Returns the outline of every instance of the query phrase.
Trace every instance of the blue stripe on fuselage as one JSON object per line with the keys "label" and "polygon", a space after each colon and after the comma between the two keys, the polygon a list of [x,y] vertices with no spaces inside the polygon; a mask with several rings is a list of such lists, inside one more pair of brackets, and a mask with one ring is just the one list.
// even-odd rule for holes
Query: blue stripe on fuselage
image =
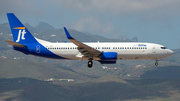
{"label": "blue stripe on fuselage", "polygon": [[26,54],[29,54],[37,56],[49,58],[60,59],[67,59],[69,58],[65,58],[57,55],[53,53],[47,49],[42,45],[38,43],[33,43],[29,44],[23,44],[27,46],[27,47],[22,48],[14,47],[15,50],[22,52]]}

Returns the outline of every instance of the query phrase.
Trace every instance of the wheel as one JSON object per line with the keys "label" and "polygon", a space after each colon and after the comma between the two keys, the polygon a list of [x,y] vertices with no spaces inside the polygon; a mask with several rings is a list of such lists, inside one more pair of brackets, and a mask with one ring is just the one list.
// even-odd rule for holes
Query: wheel
{"label": "wheel", "polygon": [[155,66],[158,66],[158,62],[155,62]]}
{"label": "wheel", "polygon": [[92,61],[88,61],[88,67],[91,68],[93,64],[93,62]]}

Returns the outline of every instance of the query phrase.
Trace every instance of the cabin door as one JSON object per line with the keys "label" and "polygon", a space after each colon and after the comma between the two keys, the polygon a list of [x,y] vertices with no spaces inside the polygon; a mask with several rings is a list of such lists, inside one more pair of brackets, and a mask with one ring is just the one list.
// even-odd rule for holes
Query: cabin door
{"label": "cabin door", "polygon": [[152,52],[155,53],[156,53],[156,49],[154,45],[152,48]]}
{"label": "cabin door", "polygon": [[37,45],[36,48],[36,53],[40,53],[40,45]]}

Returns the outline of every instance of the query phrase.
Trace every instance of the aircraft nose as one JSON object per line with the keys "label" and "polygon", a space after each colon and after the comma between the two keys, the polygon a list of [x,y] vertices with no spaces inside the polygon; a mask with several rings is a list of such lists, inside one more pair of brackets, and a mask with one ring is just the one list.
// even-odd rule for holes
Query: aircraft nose
{"label": "aircraft nose", "polygon": [[169,50],[167,51],[168,55],[173,55],[175,53],[171,50]]}

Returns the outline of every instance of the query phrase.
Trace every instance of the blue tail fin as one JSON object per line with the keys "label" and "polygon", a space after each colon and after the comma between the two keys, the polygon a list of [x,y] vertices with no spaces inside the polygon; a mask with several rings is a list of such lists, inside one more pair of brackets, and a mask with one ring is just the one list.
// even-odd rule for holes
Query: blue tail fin
{"label": "blue tail fin", "polygon": [[13,13],[7,13],[7,18],[8,16],[9,23],[11,30],[11,31],[13,35],[14,42],[22,44],[31,43],[37,43],[37,41],[27,29],[18,19]]}

